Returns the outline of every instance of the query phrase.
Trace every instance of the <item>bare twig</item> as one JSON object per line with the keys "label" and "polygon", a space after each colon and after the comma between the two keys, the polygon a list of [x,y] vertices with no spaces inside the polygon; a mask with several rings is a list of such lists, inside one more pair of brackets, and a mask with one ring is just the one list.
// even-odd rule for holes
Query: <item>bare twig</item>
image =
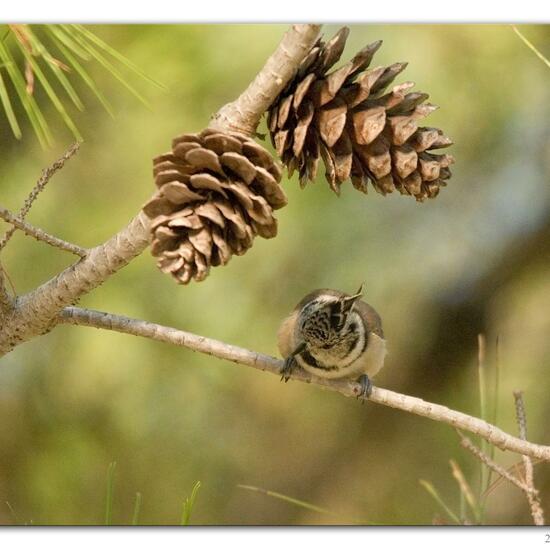
{"label": "bare twig", "polygon": [[[76,142],[57,160],[50,166],[43,170],[41,176],[26,199],[23,206],[17,216],[23,221],[40,192],[44,189],[53,175],[62,168],[71,157],[78,152],[80,146],[80,142]],[[0,252],[16,230],[16,225],[8,230],[0,240]]]}
{"label": "bare twig", "polygon": [[495,462],[472,443],[470,439],[465,436],[458,430],[457,430],[461,438],[460,442],[463,447],[468,450],[479,460],[495,472],[525,492],[529,493],[533,493],[534,490],[508,472],[506,469]]}
{"label": "bare twig", "polygon": [[64,307],[77,302],[79,298],[98,286],[140,254],[149,244],[149,220],[141,211],[130,223],[104,243],[89,250],[86,256],[34,290],[18,298],[16,307],[7,321],[0,325],[0,357],[9,352],[18,345],[36,336],[46,333],[55,326],[59,314]]}
{"label": "bare twig", "polygon": [[0,319],[4,313],[10,311],[13,307],[13,300],[6,288],[5,283],[5,273],[3,268],[0,263]]}
{"label": "bare twig", "polygon": [[321,26],[310,24],[292,25],[285,35],[276,50],[269,58],[264,66],[246,90],[240,95],[238,99],[222,107],[211,120],[210,127],[221,130],[239,132],[250,136],[254,135],[258,124],[262,116],[296,72],[299,64],[314,44]]}
{"label": "bare twig", "polygon": [[[534,473],[532,459],[528,456],[522,455],[525,473],[525,483],[531,490],[526,495],[530,508],[532,517],[535,525],[544,525],[544,515],[539,496],[534,484]],[[516,414],[519,430],[519,437],[525,441],[527,438],[527,425],[522,391],[513,392],[515,402]]]}
{"label": "bare twig", "polygon": [[[279,376],[283,362],[278,359],[219,341],[173,328],[113,314],[73,307],[67,307],[61,313],[59,321],[66,323],[106,329],[143,337],[188,348],[195,351],[272,373]],[[511,451],[550,461],[550,447],[523,441],[482,420],[437,404],[430,403],[418,398],[397,393],[383,388],[375,387],[368,401],[395,408],[466,430],[478,435],[502,449]],[[351,380],[329,380],[317,377],[298,369],[292,376],[292,380],[312,383],[342,394],[348,397],[358,397],[361,392],[361,385]]]}
{"label": "bare twig", "polygon": [[42,230],[31,225],[20,218],[14,215],[8,210],[1,206],[0,207],[0,218],[11,224],[16,228],[21,230],[26,234],[33,237],[38,240],[46,243],[56,248],[72,253],[81,257],[86,257],[88,250],[53,236]]}

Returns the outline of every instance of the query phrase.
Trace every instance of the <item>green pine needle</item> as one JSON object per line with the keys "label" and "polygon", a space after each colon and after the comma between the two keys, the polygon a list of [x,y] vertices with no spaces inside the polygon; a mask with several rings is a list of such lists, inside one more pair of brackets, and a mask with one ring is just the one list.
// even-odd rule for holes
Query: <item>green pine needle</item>
{"label": "green pine needle", "polygon": [[73,39],[97,61],[133,95],[142,103],[149,108],[151,108],[149,103],[121,74],[116,67],[111,64],[107,59],[88,42],[82,38],[82,34],[77,31],[70,25],[62,25],[62,28],[70,34]]}
{"label": "green pine needle", "polygon": [[[41,146],[45,148],[53,144],[53,138],[48,124],[32,92],[29,93],[24,69],[15,62],[12,50],[15,48],[20,51],[27,66],[61,117],[65,125],[77,140],[82,141],[82,136],[67,108],[65,97],[81,112],[85,108],[75,86],[79,81],[89,88],[110,116],[114,117],[113,109],[102,92],[98,84],[91,76],[84,64],[88,62],[97,62],[102,66],[132,94],[142,103],[150,108],[149,103],[121,73],[118,68],[101,53],[101,50],[139,77],[160,88],[166,89],[163,85],[151,78],[125,57],[81,25],[65,25],[52,24],[40,26],[40,34],[34,30],[39,26],[31,25],[19,25],[17,29],[8,27],[4,35],[0,40],[0,107],[4,112],[12,132],[17,139],[21,139],[22,133],[20,122],[17,118],[13,97],[9,97],[12,89],[20,102]],[[60,51],[58,57],[52,55],[50,48]],[[7,45],[7,38],[14,36],[13,44]],[[70,78],[71,73],[76,75],[76,82]]]}
{"label": "green pine needle", "polygon": [[201,485],[200,481],[197,481],[194,485],[190,496],[184,501],[181,520],[181,525],[186,526],[190,524],[191,515],[195,502],[198,491],[200,489]]}
{"label": "green pine needle", "polygon": [[442,499],[433,485],[429,482],[425,480],[420,479],[419,482],[421,485],[432,497],[440,506],[442,508],[452,521],[453,521],[460,526],[461,522],[459,518]]}
{"label": "green pine needle", "polygon": [[95,95],[106,111],[114,119],[114,113],[110,104],[89,74],[88,73],[65,44],[62,40],[58,39],[57,29],[47,27],[47,31],[50,35],[56,46],[58,48],[70,65]]}
{"label": "green pine needle", "polygon": [[66,125],[71,131],[74,137],[79,141],[83,141],[82,137],[66,110],[63,104],[59,99],[55,91],[34,57],[27,49],[24,45],[17,41],[18,46],[26,60],[31,67],[38,80],[41,84],[54,106],[61,116]]}
{"label": "green pine needle", "polygon": [[113,507],[114,485],[114,476],[116,465],[114,461],[110,463],[108,470],[107,479],[106,501],[105,508],[105,525],[112,525],[112,511]]}
{"label": "green pine needle", "polygon": [[26,83],[10,52],[4,43],[0,42],[0,58],[3,62],[12,83],[42,147],[51,146],[53,142],[51,133],[42,113],[33,96],[29,95],[26,90]]}
{"label": "green pine needle", "polygon": [[139,525],[139,518],[141,507],[142,497],[141,493],[137,492],[134,507],[132,522],[132,525],[135,526]]}
{"label": "green pine needle", "polygon": [[11,128],[14,135],[17,139],[21,139],[22,135],[21,130],[19,125],[14,111],[3,79],[0,72],[0,100],[1,102],[9,122]]}
{"label": "green pine needle", "polygon": [[155,86],[165,91],[168,89],[163,84],[155,80],[140,69],[128,59],[91,32],[81,25],[74,25],[74,28],[79,32],[87,39],[108,53],[132,71]]}
{"label": "green pine needle", "polygon": [[521,33],[515,25],[511,25],[513,30],[531,51],[544,63],[550,68],[550,61]]}

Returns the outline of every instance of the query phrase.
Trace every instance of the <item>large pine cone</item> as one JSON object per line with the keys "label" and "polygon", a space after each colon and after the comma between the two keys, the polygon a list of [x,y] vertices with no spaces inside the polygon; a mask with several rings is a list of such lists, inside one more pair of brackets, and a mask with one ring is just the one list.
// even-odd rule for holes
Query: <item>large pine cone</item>
{"label": "large pine cone", "polygon": [[158,191],[142,209],[151,220],[152,243],[151,252],[158,260],[157,265],[162,271],[171,275],[180,283],[186,284],[192,279],[202,282],[208,274],[211,266],[225,265],[233,254],[242,255],[250,248],[256,234],[269,239],[277,234],[277,223],[272,211],[287,204],[287,197],[280,185],[281,170],[270,154],[253,140],[237,134],[228,134],[208,129],[199,134],[185,134],[174,139],[171,152],[154,158],[154,175]]}
{"label": "large pine cone", "polygon": [[452,141],[439,129],[418,127],[418,122],[438,107],[424,102],[428,97],[426,93],[410,92],[415,83],[408,82],[395,86],[388,93],[384,93],[386,88],[405,67],[407,63],[396,63],[388,67],[379,67],[365,71],[382,42],[375,42],[365,47],[349,63],[327,75],[328,70],[340,59],[350,29],[342,28],[326,45],[320,39],[302,62],[295,77],[272,105],[268,114],[268,125],[273,144],[291,176],[294,170],[298,170],[302,187],[315,178],[320,158],[325,162],[327,180],[334,191],[339,194],[341,184],[350,177],[355,188],[366,193],[369,179],[377,191],[385,195],[396,189],[403,194],[413,195],[418,201],[435,197],[451,175],[449,165],[455,160],[449,155],[436,155],[430,151],[451,145]]}

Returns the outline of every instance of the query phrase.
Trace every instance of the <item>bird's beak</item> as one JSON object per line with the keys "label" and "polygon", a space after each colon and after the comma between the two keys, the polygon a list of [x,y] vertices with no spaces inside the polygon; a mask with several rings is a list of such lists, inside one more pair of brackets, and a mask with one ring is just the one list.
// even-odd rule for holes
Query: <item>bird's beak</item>
{"label": "bird's beak", "polygon": [[343,310],[345,311],[349,311],[352,309],[353,305],[356,301],[362,297],[362,291],[363,285],[361,285],[357,293],[351,296],[347,297],[342,300],[343,302]]}

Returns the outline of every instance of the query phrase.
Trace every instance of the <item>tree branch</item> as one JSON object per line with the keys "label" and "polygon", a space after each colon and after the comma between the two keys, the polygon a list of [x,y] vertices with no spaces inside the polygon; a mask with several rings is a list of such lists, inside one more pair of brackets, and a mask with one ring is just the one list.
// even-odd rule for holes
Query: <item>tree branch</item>
{"label": "tree branch", "polygon": [[[65,164],[72,156],[78,152],[80,146],[80,142],[76,142],[57,160],[50,166],[43,170],[41,176],[29,194],[24,204],[19,213],[18,217],[23,221],[39,194],[46,186],[53,175],[58,171],[62,169]],[[5,246],[17,228],[14,226],[7,231],[0,241],[0,251]]]}
{"label": "tree branch", "polygon": [[458,430],[461,440],[460,442],[462,447],[470,451],[476,458],[486,465],[496,473],[504,478],[528,494],[531,494],[536,491],[518,479],[509,472],[506,469],[495,462],[472,443],[470,439],[466,437]]}
{"label": "tree branch", "polygon": [[[128,225],[105,243],[89,250],[86,257],[27,295],[18,298],[13,309],[5,315],[0,326],[0,357],[10,351],[19,344],[51,330],[58,321],[58,316],[63,308],[76,303],[79,298],[101,284],[145,249],[149,241],[149,219],[140,211]],[[295,25],[286,34],[278,48],[246,91],[234,102],[221,109],[212,122],[212,127],[227,131],[236,131],[253,134],[260,117],[292,77],[314,41],[320,27],[316,25]]]}
{"label": "tree branch", "polygon": [[[172,344],[271,373],[279,376],[283,362],[273,357],[248,350],[212,339],[176,329],[140,320],[102,312],[71,307],[62,310],[59,321],[64,323],[112,330]],[[374,387],[369,401],[406,411],[468,431],[480,436],[503,450],[508,450],[550,462],[550,447],[531,443],[517,438],[478,418],[453,410],[441,405],[430,403],[414,397],[401,394],[382,388]],[[302,370],[296,370],[291,379],[315,384],[350,397],[357,397],[361,392],[360,384],[347,380],[329,380],[316,377]]]}
{"label": "tree branch", "polygon": [[285,35],[274,53],[272,54],[254,80],[242,94],[235,101],[225,105],[212,118],[210,127],[215,129],[238,132],[246,135],[253,136],[261,117],[295,74],[300,63],[316,41],[321,25],[302,24],[292,26]]}
{"label": "tree branch", "polygon": [[[47,243],[49,245],[82,257],[86,257],[88,250],[53,236],[39,228],[37,228],[11,213],[10,211],[0,205],[0,218],[11,224],[16,228],[21,230],[27,235],[31,236],[40,241]],[[8,231],[5,236],[11,237],[13,232]]]}
{"label": "tree branch", "polygon": [[[530,490],[525,492],[530,508],[532,517],[535,525],[544,525],[544,512],[542,508],[538,492],[535,487],[534,482],[534,473],[532,459],[528,456],[522,455],[524,465],[525,475],[525,484]],[[516,410],[516,415],[519,431],[519,437],[523,440],[527,440],[527,426],[525,410],[523,399],[523,395],[521,391],[516,391],[513,393],[514,397]]]}
{"label": "tree branch", "polygon": [[6,318],[0,329],[0,356],[6,354],[19,344],[37,335],[46,333],[56,325],[58,315],[64,307],[76,303],[80,297],[86,294],[104,282],[112,275],[127,264],[148,246],[149,238],[149,220],[141,211],[128,225],[103,244],[88,250],[85,257],[33,291],[18,298],[16,307]]}

